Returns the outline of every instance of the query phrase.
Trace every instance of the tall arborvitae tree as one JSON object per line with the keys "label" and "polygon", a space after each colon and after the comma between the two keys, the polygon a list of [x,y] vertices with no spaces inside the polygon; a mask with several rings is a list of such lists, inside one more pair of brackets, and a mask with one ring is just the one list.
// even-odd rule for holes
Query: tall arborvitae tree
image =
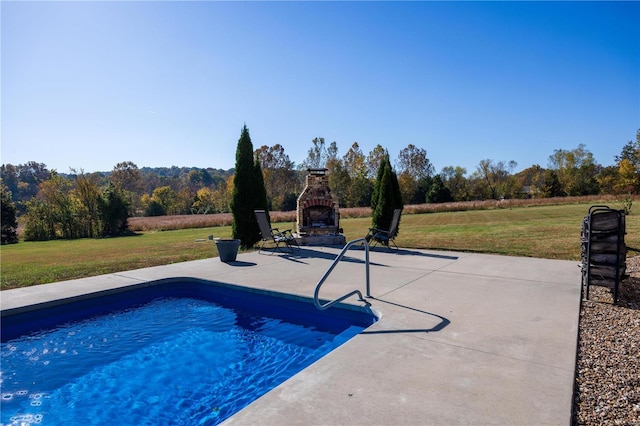
{"label": "tall arborvitae tree", "polygon": [[[254,186],[255,192],[254,196],[255,204],[256,205],[255,209],[263,209],[268,212],[267,210],[268,206],[268,200],[264,178],[260,161],[256,156],[254,164]],[[259,239],[255,241],[259,241]]]}
{"label": "tall arborvitae tree", "polygon": [[233,216],[232,232],[233,238],[240,239],[242,248],[250,248],[261,239],[258,224],[253,211],[257,209],[267,209],[266,191],[259,162],[254,160],[253,147],[247,126],[245,125],[242,130],[240,138],[237,145],[235,171],[234,183],[231,204],[231,208]]}
{"label": "tall arborvitae tree", "polygon": [[17,233],[17,229],[18,225],[16,215],[16,209],[11,197],[11,193],[4,184],[0,182],[0,199],[1,211],[0,215],[1,223],[1,244],[9,244],[18,242]]}
{"label": "tall arborvitae tree", "polygon": [[385,163],[389,157],[388,153],[385,149],[385,153],[380,161],[379,166],[377,172],[371,199],[371,208],[373,213],[376,209],[376,207],[378,202],[380,190],[380,185],[384,171],[385,167]]}
{"label": "tall arborvitae tree", "polygon": [[372,213],[372,227],[386,230],[390,228],[394,209],[403,209],[403,204],[398,181],[397,176],[391,165],[388,154],[386,154],[381,163],[377,176],[371,201]]}

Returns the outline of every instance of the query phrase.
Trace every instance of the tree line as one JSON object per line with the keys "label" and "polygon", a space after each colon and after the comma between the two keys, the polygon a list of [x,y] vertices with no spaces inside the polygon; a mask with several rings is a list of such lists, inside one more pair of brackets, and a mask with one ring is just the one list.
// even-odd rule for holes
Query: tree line
{"label": "tree line", "polygon": [[[178,167],[162,168],[141,168],[129,161],[119,163],[109,172],[86,173],[74,170],[66,174],[47,169],[45,164],[34,161],[18,165],[4,164],[0,167],[3,213],[6,204],[23,223],[25,239],[98,237],[126,232],[126,221],[121,216],[141,216],[218,213],[230,212],[235,170]],[[570,150],[558,149],[551,154],[546,168],[536,164],[515,174],[515,161],[482,159],[472,172],[458,166],[446,166],[437,174],[424,148],[409,144],[399,152],[394,162],[400,194],[404,204],[434,203],[491,199],[530,198],[608,194],[636,194],[640,188],[640,128],[634,141],[628,141],[622,148],[613,165],[605,166],[598,163],[583,143]],[[327,167],[331,189],[338,195],[341,207],[370,207],[375,183],[382,161],[390,153],[379,144],[365,155],[356,141],[340,156],[336,142],[326,143],[323,137],[312,139],[306,158],[299,166],[293,162],[280,144],[259,146],[252,154],[261,167],[269,210],[295,210],[297,197],[303,189],[307,168]],[[10,212],[3,216],[3,242],[5,242],[5,218],[12,218]]]}

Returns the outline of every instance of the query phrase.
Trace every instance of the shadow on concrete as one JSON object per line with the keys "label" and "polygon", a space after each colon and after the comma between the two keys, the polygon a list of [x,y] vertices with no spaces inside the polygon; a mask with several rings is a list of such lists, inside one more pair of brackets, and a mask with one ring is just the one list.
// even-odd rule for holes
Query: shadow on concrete
{"label": "shadow on concrete", "polygon": [[[283,258],[301,263],[306,263],[299,259],[312,258],[321,258],[329,260],[335,259],[336,254],[326,252],[303,246],[300,250],[296,250],[292,253],[275,252],[271,254],[278,254]],[[382,252],[404,256],[415,256],[451,260],[458,260],[459,256],[428,253],[406,249],[400,249],[391,251],[387,248],[378,246],[379,247],[370,247],[370,252]],[[348,252],[342,260],[360,263],[364,263],[364,259],[358,259],[348,256]],[[348,251],[364,252],[364,247],[355,245]],[[387,266],[374,262],[370,262],[371,265],[382,266]],[[342,246],[329,246],[336,249],[342,249]]]}
{"label": "shadow on concrete", "polygon": [[450,260],[457,260],[460,258],[458,256],[437,254],[427,253],[402,248],[398,249],[391,249],[381,246],[374,247],[370,247],[370,251],[383,252],[399,255],[406,256],[417,256],[434,258]]}
{"label": "shadow on concrete", "polygon": [[253,262],[239,261],[231,261],[229,262],[224,262],[227,263],[227,264],[232,266],[243,267],[255,266],[258,264]]}
{"label": "shadow on concrete", "polygon": [[440,322],[431,328],[425,329],[411,329],[391,330],[369,331],[364,330],[361,334],[381,334],[404,333],[429,333],[441,331],[450,324],[450,320],[440,315],[415,308],[380,299],[371,296],[370,299],[402,308],[414,311],[432,317],[438,318]]}
{"label": "shadow on concrete", "polygon": [[[304,259],[314,258],[317,259],[324,259],[332,261],[336,258],[337,254],[302,247],[293,253],[281,253],[279,257],[293,262],[307,264]],[[361,264],[365,264],[365,260],[349,256],[347,252],[341,261]],[[370,261],[369,264],[376,266],[387,266],[382,264]],[[331,246],[340,250],[342,247]],[[358,252],[362,252],[364,250],[357,250]]]}
{"label": "shadow on concrete", "polygon": [[412,250],[404,249],[399,249],[396,253],[399,255],[405,255],[418,256],[434,258],[449,260],[458,260],[459,258],[458,256],[427,253],[420,252]]}

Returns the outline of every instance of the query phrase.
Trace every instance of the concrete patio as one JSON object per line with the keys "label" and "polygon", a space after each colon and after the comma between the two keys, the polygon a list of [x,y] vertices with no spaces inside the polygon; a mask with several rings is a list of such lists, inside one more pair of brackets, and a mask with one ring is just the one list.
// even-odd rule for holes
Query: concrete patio
{"label": "concrete patio", "polygon": [[[381,319],[365,331],[227,420],[225,424],[295,425],[457,425],[462,424],[543,425],[570,425],[580,301],[580,270],[575,262],[464,253],[400,249],[397,253],[378,248],[370,252],[372,308],[382,314]],[[316,284],[338,253],[340,248],[322,247],[305,247],[291,255],[250,253],[240,254],[236,262],[225,264],[213,258],[118,273],[1,292],[2,310],[168,277],[193,277],[293,294],[312,298]],[[354,289],[365,290],[364,249],[354,249],[339,263],[322,288],[320,298],[336,298]],[[354,297],[344,303],[361,304]]]}

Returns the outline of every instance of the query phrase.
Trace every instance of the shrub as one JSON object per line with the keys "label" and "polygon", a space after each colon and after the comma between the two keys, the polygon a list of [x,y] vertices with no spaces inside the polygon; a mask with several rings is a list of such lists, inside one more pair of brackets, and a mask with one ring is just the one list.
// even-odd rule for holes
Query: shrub
{"label": "shrub", "polygon": [[17,229],[18,225],[16,215],[16,208],[11,198],[11,194],[4,184],[0,184],[0,196],[1,210],[0,214],[1,226],[1,244],[9,244],[18,242],[17,233]]}

